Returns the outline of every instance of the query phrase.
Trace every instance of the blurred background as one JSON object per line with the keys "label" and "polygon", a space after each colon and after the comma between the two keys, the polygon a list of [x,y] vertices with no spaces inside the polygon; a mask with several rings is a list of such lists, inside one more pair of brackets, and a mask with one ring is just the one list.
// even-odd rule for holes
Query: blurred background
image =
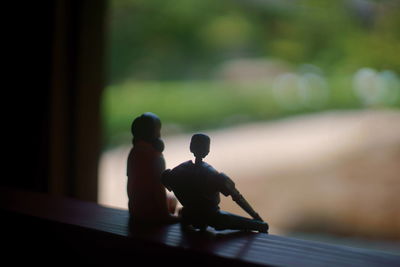
{"label": "blurred background", "polygon": [[[166,147],[164,154],[168,168],[193,158],[189,151],[190,136],[196,132],[203,132],[211,136],[211,151],[206,161],[232,178],[241,192],[265,220],[269,222],[272,233],[383,250],[400,254],[400,137],[400,2],[396,0],[376,1],[361,0],[331,1],[309,0],[286,1],[262,0],[110,0],[107,26],[108,80],[102,103],[104,131],[103,149],[99,169],[99,203],[109,206],[127,208],[126,185],[126,159],[131,147],[130,124],[136,116],[149,111],[157,114],[163,122],[162,136]],[[223,197],[221,208],[242,215],[247,215],[229,199]]]}

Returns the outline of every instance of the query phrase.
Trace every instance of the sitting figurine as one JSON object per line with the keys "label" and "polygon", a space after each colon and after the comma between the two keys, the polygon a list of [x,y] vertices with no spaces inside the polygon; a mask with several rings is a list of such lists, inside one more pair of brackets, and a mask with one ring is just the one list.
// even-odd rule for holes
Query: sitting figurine
{"label": "sitting figurine", "polygon": [[[194,134],[191,139],[190,150],[195,155],[195,164],[191,161],[187,161],[179,165],[172,170],[168,169],[162,175],[162,182],[169,191],[173,191],[175,195],[183,206],[181,213],[183,226],[190,226],[204,231],[209,225],[217,230],[229,229],[240,230],[253,230],[265,233],[268,233],[268,224],[264,222],[261,218],[251,207],[235,187],[234,182],[226,175],[217,171],[210,165],[201,160],[209,154],[210,139],[207,135],[201,134]],[[234,201],[250,215],[254,218],[252,219],[247,218],[219,210],[220,198],[219,193],[229,196],[230,195]]]}
{"label": "sitting figurine", "polygon": [[161,121],[154,113],[145,113],[138,117],[133,121],[131,129],[133,136],[133,146],[128,157],[127,166],[127,174],[128,178],[127,187],[127,191],[129,199],[128,205],[130,214],[135,221],[142,221],[154,223],[168,223],[177,221],[177,217],[173,215],[177,202],[175,198],[167,197],[165,188],[160,181],[162,172],[165,170],[165,162],[162,153],[164,148],[164,144],[160,137]]}

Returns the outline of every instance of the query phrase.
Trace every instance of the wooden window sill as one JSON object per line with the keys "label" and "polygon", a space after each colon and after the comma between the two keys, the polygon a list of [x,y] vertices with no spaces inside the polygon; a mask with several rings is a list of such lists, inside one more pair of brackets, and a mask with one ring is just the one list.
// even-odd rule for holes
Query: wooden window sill
{"label": "wooden window sill", "polygon": [[194,266],[214,264],[227,264],[235,266],[378,266],[400,266],[400,256],[376,251],[328,244],[289,238],[275,235],[232,231],[209,231],[205,233],[182,231],[179,224],[159,226],[129,226],[129,211],[104,207],[94,203],[36,193],[18,191],[1,187],[0,192],[0,209],[3,226],[2,236],[7,238],[9,254],[30,255],[29,260],[25,256],[14,260],[40,261],[52,258],[62,262],[80,262],[100,264],[132,263],[145,261],[147,265],[161,261],[168,264]]}

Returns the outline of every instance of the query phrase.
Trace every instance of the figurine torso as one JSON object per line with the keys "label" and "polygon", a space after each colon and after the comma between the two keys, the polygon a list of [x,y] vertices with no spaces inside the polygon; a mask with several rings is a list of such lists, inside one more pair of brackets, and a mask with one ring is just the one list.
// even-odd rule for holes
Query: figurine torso
{"label": "figurine torso", "polygon": [[137,217],[150,218],[168,215],[165,195],[165,191],[160,181],[161,174],[165,169],[165,162],[161,152],[154,149],[151,144],[140,141],[132,148],[128,157],[127,168],[128,183],[127,188],[129,200],[129,211]]}
{"label": "figurine torso", "polygon": [[226,182],[224,177],[210,165],[204,162],[195,165],[192,161],[187,161],[175,167],[163,182],[169,186],[173,191],[175,195],[186,210],[196,211],[196,213],[206,213],[218,211],[219,209],[220,198],[219,193]]}

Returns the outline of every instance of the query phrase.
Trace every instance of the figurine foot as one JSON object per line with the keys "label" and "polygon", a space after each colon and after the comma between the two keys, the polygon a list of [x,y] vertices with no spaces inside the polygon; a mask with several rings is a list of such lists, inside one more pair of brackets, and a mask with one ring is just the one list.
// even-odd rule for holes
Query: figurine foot
{"label": "figurine foot", "polygon": [[268,224],[264,223],[262,224],[257,228],[260,228],[256,230],[261,233],[265,233],[268,234],[268,230],[269,228]]}

